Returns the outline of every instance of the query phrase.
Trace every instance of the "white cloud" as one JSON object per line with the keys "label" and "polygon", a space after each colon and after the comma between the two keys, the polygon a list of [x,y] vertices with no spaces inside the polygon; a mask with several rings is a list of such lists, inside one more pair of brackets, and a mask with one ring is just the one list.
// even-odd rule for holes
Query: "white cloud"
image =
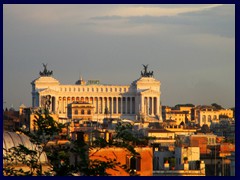
{"label": "white cloud", "polygon": [[189,8],[187,4],[186,7],[177,7],[171,8],[157,7],[151,6],[153,7],[145,7],[144,5],[132,6],[129,5],[129,7],[118,7],[114,8],[105,14],[105,15],[112,16],[114,15],[117,16],[127,17],[132,16],[172,16],[177,15],[181,13],[192,12],[203,11],[201,10],[209,9],[214,7],[221,6],[216,4],[214,5],[209,5],[201,6],[195,5],[197,6],[190,6]]}
{"label": "white cloud", "polygon": [[221,5],[194,5],[196,6],[189,5],[170,8],[165,7],[160,5],[153,6],[145,5],[56,5],[52,4],[46,5],[29,5],[31,4],[26,5],[22,4],[16,5],[12,5],[6,4],[8,5],[4,5],[4,16],[12,15],[11,16],[21,20],[30,22],[35,23],[45,24],[56,23],[65,23],[70,22],[77,23],[88,20],[92,17],[100,16],[119,16],[123,17],[136,16],[173,16],[182,13],[202,11],[202,10],[212,8]]}

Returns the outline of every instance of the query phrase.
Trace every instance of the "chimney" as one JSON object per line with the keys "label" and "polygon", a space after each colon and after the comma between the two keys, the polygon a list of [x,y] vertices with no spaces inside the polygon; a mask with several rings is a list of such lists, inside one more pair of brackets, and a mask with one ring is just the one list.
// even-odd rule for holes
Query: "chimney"
{"label": "chimney", "polygon": [[167,160],[164,164],[164,170],[169,170],[169,164]]}
{"label": "chimney", "polygon": [[185,163],[183,164],[184,168],[184,172],[185,171],[189,170],[189,163]]}
{"label": "chimney", "polygon": [[111,133],[107,131],[105,133],[105,138],[106,142],[110,142],[108,141],[112,140],[112,133]]}
{"label": "chimney", "polygon": [[205,174],[205,165],[204,161],[201,161],[200,166],[200,173]]}

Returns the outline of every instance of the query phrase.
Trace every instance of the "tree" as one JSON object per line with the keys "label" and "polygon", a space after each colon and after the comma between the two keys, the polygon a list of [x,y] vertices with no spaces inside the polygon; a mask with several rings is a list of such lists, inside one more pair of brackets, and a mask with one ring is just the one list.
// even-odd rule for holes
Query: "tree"
{"label": "tree", "polygon": [[218,110],[225,109],[220,105],[219,105],[216,103],[214,103],[210,104]]}
{"label": "tree", "polygon": [[168,159],[169,163],[169,164],[171,168],[175,168],[176,162],[176,161],[175,157],[171,157]]}
{"label": "tree", "polygon": [[201,132],[202,132],[206,134],[206,133],[210,133],[211,132],[210,129],[207,124],[204,124],[201,128]]}
{"label": "tree", "polygon": [[[3,170],[4,175],[13,175],[17,176],[22,175],[20,176],[27,175],[42,175],[51,173],[49,172],[43,172],[42,169],[42,165],[40,159],[41,155],[48,150],[46,148],[48,142],[61,132],[63,125],[56,122],[50,115],[47,109],[46,110],[45,108],[43,116],[41,111],[36,112],[34,123],[35,129],[35,131],[33,132],[28,131],[24,129],[17,129],[16,131],[23,134],[27,135],[30,139],[31,143],[33,144],[33,148],[31,149],[23,145],[18,145],[20,146],[10,148],[9,150],[3,149],[5,152],[4,159],[7,163]],[[12,163],[17,162],[28,167],[29,171],[25,171],[21,168],[19,169],[13,168]]]}

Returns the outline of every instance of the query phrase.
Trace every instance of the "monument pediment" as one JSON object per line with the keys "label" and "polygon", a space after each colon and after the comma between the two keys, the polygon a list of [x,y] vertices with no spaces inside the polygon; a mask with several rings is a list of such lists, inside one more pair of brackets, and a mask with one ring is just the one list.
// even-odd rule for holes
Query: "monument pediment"
{"label": "monument pediment", "polygon": [[46,76],[40,76],[40,77],[36,79],[31,83],[36,83],[34,84],[39,83],[48,83],[51,84],[49,83],[54,84],[60,84],[59,81],[52,77]]}
{"label": "monument pediment", "polygon": [[146,89],[148,90],[144,90],[139,93],[143,95],[154,94],[159,94],[159,92],[151,89]]}
{"label": "monument pediment", "polygon": [[48,88],[46,89],[44,89],[38,92],[42,93],[40,94],[54,94],[58,93],[58,92],[52,89]]}

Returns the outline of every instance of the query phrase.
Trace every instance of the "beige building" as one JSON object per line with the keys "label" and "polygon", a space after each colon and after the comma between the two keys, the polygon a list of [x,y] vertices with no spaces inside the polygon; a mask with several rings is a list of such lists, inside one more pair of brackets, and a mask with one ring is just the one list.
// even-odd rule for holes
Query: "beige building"
{"label": "beige building", "polygon": [[224,115],[229,117],[227,118],[233,118],[233,110],[229,109],[222,109],[220,110],[219,111],[219,115]]}
{"label": "beige building", "polygon": [[175,134],[175,136],[178,135],[189,135],[193,134],[198,130],[195,128],[187,127],[181,126],[183,125],[177,126],[178,125],[174,126],[166,126],[164,129],[168,131],[176,133]]}
{"label": "beige building", "polygon": [[[187,158],[187,160],[190,164],[192,161],[196,162],[194,161],[199,161],[200,159],[200,148],[198,147],[176,147],[175,150],[175,156],[177,160],[176,162],[177,166],[177,167],[181,167],[184,163],[184,158]],[[194,163],[191,164],[191,169],[195,169],[196,168]]]}
{"label": "beige building", "polygon": [[205,124],[206,124],[210,127],[211,124],[214,123],[219,123],[219,121],[221,117],[221,115],[230,118],[230,119],[234,117],[233,112],[233,110],[229,109],[217,109],[213,106],[207,106],[205,105],[201,106],[199,105],[193,109],[194,114],[194,118],[197,124],[199,124],[201,126]]}
{"label": "beige building", "polygon": [[214,121],[215,121],[219,119],[219,110],[214,109],[211,107],[205,106],[207,107],[203,107],[197,111],[198,116],[197,114],[198,119],[197,120],[199,125],[201,126],[205,124],[208,125],[209,128],[213,120]]}
{"label": "beige building", "polygon": [[155,139],[151,140],[150,141],[151,144],[161,144],[162,146],[166,145],[168,146],[172,145],[173,146],[175,142],[175,133],[170,131],[168,131],[164,129],[148,129],[146,132],[146,136],[149,137],[155,137]]}
{"label": "beige building", "polygon": [[163,110],[162,111],[163,115],[163,120],[173,120],[176,122],[173,124],[178,125],[182,122],[185,123],[191,122],[192,117],[191,116],[191,112],[193,108],[193,106],[181,105],[176,105],[176,106],[172,108],[167,106],[163,106]]}
{"label": "beige building", "polygon": [[153,77],[153,71],[147,71],[147,66],[144,66],[144,71],[141,71],[141,77],[131,83],[131,85],[102,85],[98,80],[85,82],[81,78],[73,85],[66,85],[62,84],[52,76],[52,71],[48,71],[45,64],[44,67],[44,71],[40,72],[40,76],[32,82],[32,107],[46,107],[53,113],[57,114],[61,118],[67,118],[67,109],[68,105],[74,102],[81,102],[88,103],[93,105],[93,120],[102,120],[107,116],[110,118],[119,118],[124,119],[124,118],[133,120],[142,119],[149,120],[149,119],[158,121],[162,119],[161,115],[160,98],[161,93],[160,90],[160,82]]}
{"label": "beige building", "polygon": [[93,109],[94,109],[93,105],[89,103],[78,102],[75,102],[68,104],[68,118],[73,119],[77,119],[92,120],[93,118]]}
{"label": "beige building", "polygon": [[184,111],[176,110],[171,110],[170,112],[166,112],[166,120],[173,120],[175,121],[175,125],[179,125],[183,122],[185,124],[188,117],[188,113]]}

